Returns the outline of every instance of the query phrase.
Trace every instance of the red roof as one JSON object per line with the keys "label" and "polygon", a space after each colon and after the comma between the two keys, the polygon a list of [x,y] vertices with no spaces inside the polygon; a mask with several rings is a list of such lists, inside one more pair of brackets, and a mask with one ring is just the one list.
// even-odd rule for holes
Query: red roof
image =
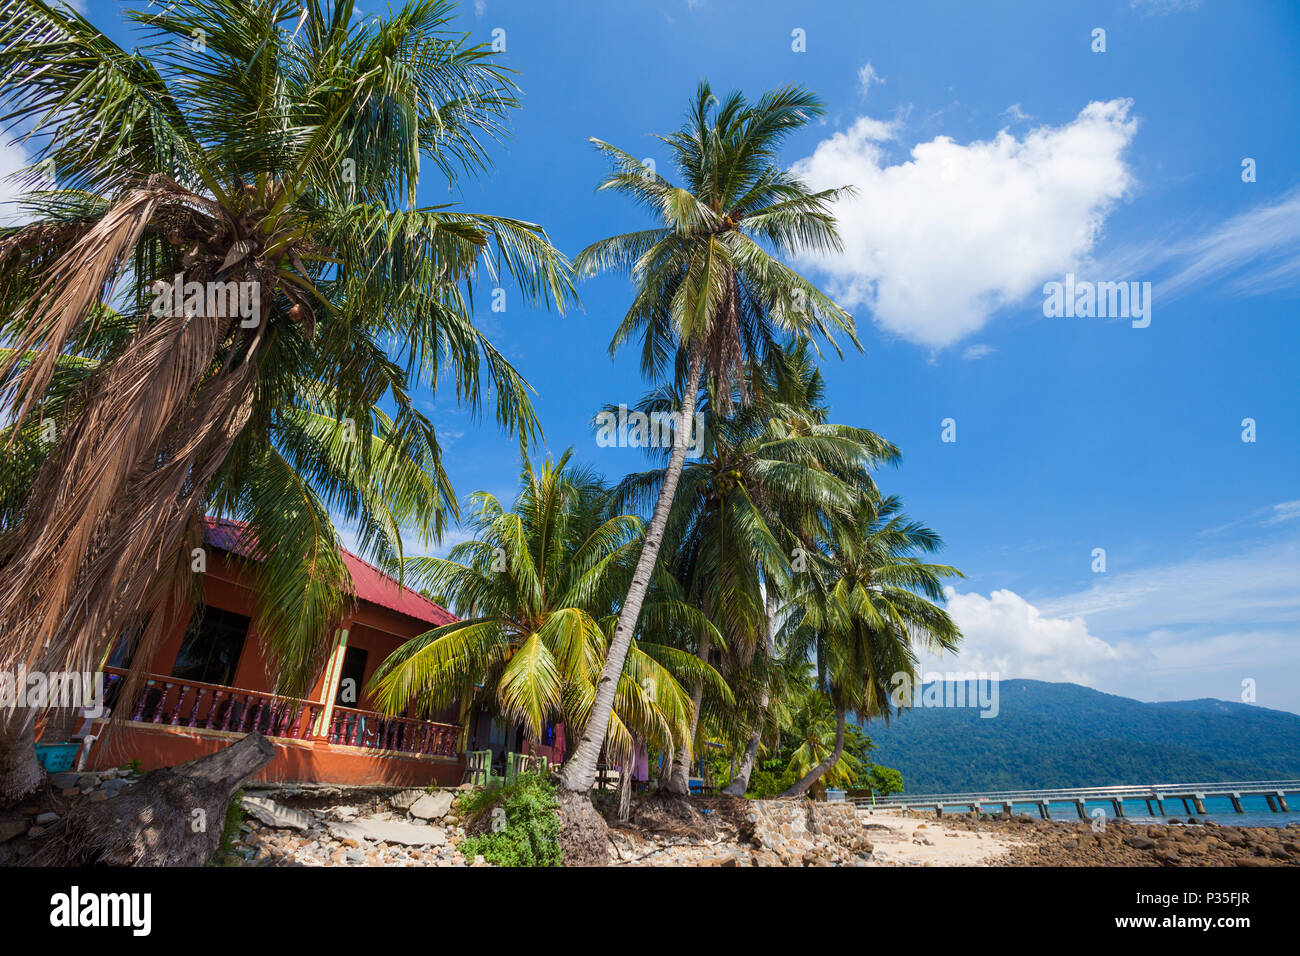
{"label": "red roof", "polygon": [[[456,617],[439,605],[421,594],[400,584],[393,578],[346,549],[339,549],[352,580],[354,593],[357,599],[381,606],[424,622],[437,626],[457,621]],[[259,548],[246,523],[237,521],[206,518],[206,539],[211,546],[249,559],[260,560]]]}

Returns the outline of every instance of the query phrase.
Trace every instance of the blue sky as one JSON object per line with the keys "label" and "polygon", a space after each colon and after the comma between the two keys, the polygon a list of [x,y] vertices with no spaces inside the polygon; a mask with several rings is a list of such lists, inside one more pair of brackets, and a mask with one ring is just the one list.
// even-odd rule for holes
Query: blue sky
{"label": "blue sky", "polygon": [[[668,0],[633,3],[484,0],[464,5],[460,25],[485,43],[500,28],[525,98],[493,172],[450,196],[468,208],[538,221],[570,256],[596,238],[646,225],[643,212],[594,188],[605,168],[586,138],[595,136],[657,161],[660,173],[674,178],[654,134],[674,130],[699,79],[756,96],[768,88],[800,82],[825,98],[827,118],[791,140],[782,158],[817,186],[855,184],[860,196],[839,210],[846,254],[797,263],[856,314],[865,351],[823,363],[834,420],[873,428],[901,446],[905,462],[880,480],[947,539],[946,559],[966,572],[950,603],[968,638],[962,655],[933,666],[1076,682],[1146,700],[1241,696],[1251,680],[1257,704],[1300,712],[1300,400],[1296,386],[1300,264],[1300,6],[1287,2],[1116,0],[1086,3],[795,3]],[[644,464],[636,450],[598,448],[587,423],[602,403],[634,402],[645,389],[632,352],[611,362],[606,344],[630,297],[627,279],[607,276],[581,286],[582,308],[563,316],[526,308],[508,286],[507,311],[479,318],[534,387],[549,449],[568,448],[613,478]],[[456,408],[449,392],[428,400],[457,490],[513,494],[517,444]],[[1128,319],[1044,317],[1043,285],[1070,272],[1091,280],[1151,282],[1151,325],[1136,329]],[[117,4],[89,0],[91,19],[118,38]],[[449,194],[432,170],[421,200],[445,203]],[[1242,159],[1255,160],[1256,182],[1242,182]],[[940,441],[945,418],[956,421],[956,442]],[[1256,441],[1242,442],[1244,418],[1256,421]],[[1105,548],[1106,572],[1093,573],[1095,548]],[[1105,29],[1105,52],[1093,52],[1095,28]],[[806,51],[792,50],[794,30],[804,30]]]}

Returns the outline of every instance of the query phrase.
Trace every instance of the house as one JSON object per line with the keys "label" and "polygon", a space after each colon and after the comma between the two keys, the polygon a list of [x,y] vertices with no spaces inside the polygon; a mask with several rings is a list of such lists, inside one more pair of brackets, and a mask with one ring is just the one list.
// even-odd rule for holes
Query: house
{"label": "house", "polygon": [[276,757],[255,779],[262,781],[414,786],[459,784],[464,770],[464,745],[456,707],[432,721],[412,715],[389,717],[377,712],[363,689],[378,665],[402,643],[432,628],[457,619],[448,611],[345,550],[342,555],[353,581],[356,601],[348,617],[328,636],[332,649],[305,698],[296,699],[273,695],[262,646],[253,621],[249,568],[257,553],[240,522],[209,520],[206,531],[207,566],[203,576],[203,607],[180,616],[148,663],[145,686],[129,699],[119,699],[131,648],[124,638],[105,665],[106,701],[120,721],[109,729],[101,719],[91,726],[81,752],[88,769],[107,769],[134,760],[145,770],[174,765],[217,751],[255,728],[269,737]]}

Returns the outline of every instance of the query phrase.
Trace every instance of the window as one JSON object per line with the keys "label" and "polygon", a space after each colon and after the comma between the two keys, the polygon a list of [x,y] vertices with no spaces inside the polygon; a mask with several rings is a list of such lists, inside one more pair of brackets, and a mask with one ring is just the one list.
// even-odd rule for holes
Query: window
{"label": "window", "polygon": [[177,655],[172,675],[181,679],[221,685],[232,685],[251,619],[243,615],[216,608],[200,607],[195,612]]}

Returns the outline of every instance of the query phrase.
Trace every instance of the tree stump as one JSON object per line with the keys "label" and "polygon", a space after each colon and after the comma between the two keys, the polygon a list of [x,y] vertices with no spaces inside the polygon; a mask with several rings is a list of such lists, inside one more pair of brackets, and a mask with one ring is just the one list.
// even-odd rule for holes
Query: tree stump
{"label": "tree stump", "polygon": [[204,866],[220,843],[227,808],[236,789],[270,762],[274,755],[273,745],[262,735],[254,731],[225,749],[177,767],[153,770],[134,786],[101,803],[82,802],[52,826],[38,848],[23,863],[30,866]]}

